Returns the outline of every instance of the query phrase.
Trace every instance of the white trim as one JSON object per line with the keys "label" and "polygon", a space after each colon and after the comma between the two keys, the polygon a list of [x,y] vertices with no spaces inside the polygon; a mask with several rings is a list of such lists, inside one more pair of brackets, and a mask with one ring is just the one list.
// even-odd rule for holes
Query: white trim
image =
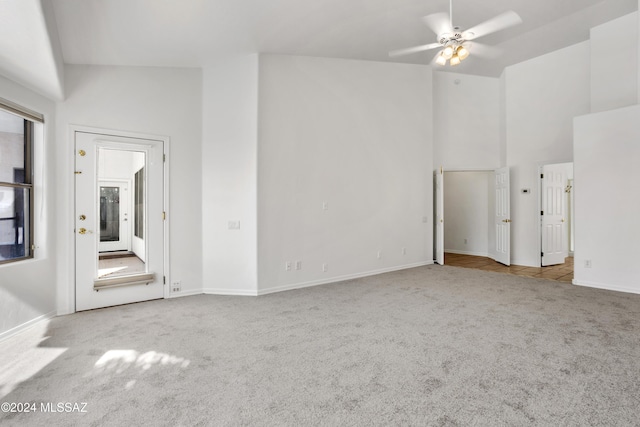
{"label": "white trim", "polygon": [[49,320],[57,315],[55,310],[45,314],[37,317],[29,321],[15,327],[4,332],[0,334],[0,342],[1,342],[30,328],[36,325],[41,322]]}
{"label": "white trim", "polygon": [[255,290],[239,290],[235,289],[213,288],[204,288],[202,291],[203,294],[212,295],[238,296],[258,296],[258,292]]}
{"label": "white trim", "polygon": [[[244,296],[258,296],[285,291],[310,287],[327,284],[336,283],[348,280],[366,277],[396,271],[435,264],[432,259],[428,261],[416,263],[376,270],[348,275],[336,276],[331,278],[293,284],[285,285],[269,288],[257,290],[246,290],[215,288],[204,288],[202,294],[213,295]],[[180,296],[185,296],[181,294]]]}
{"label": "white trim", "polygon": [[309,287],[320,285],[333,283],[376,275],[396,271],[429,265],[433,265],[433,260],[382,269],[359,273],[340,276],[336,276],[331,278],[280,286],[258,290],[257,295],[263,295],[284,291]]}
{"label": "white trim", "polygon": [[444,168],[443,171],[444,173],[449,172],[486,172],[491,173],[495,172],[495,170],[500,168],[500,166],[497,166],[497,167],[489,169],[485,168]]}
{"label": "white trim", "polygon": [[585,281],[573,279],[572,284],[577,286],[593,288],[611,291],[621,292],[628,293],[636,294],[640,294],[640,289],[636,288],[629,288],[622,286],[618,286],[607,284],[601,284],[603,283]]}
{"label": "white trim", "polygon": [[447,253],[460,254],[465,255],[478,256],[491,258],[491,257],[488,253],[484,252],[465,251],[449,249],[445,249],[444,252]]}
{"label": "white trim", "polygon": [[[176,293],[170,293],[169,296],[165,297],[167,299],[183,297],[203,294],[202,290],[198,289],[194,290],[186,291],[174,292]],[[166,287],[169,288],[169,286]]]}
{"label": "white trim", "polygon": [[[169,203],[169,169],[169,157],[171,137],[167,136],[102,128],[70,124],[67,127],[68,131],[69,153],[71,157],[69,174],[74,177],[75,167],[75,138],[76,132],[88,133],[100,135],[138,139],[161,141],[163,146],[163,175],[164,179],[163,200],[163,207],[166,217],[164,223],[164,248],[163,271],[165,280],[163,298],[170,298],[170,288],[167,284],[171,283],[170,270],[170,241],[169,224],[170,220]],[[57,311],[58,315],[75,313],[75,280],[75,239],[72,238],[72,242],[69,246],[69,258],[70,280],[67,285],[67,307],[58,307]],[[67,223],[68,230],[73,230],[75,222],[75,179],[70,179],[68,190],[70,195],[68,205],[70,214]]]}

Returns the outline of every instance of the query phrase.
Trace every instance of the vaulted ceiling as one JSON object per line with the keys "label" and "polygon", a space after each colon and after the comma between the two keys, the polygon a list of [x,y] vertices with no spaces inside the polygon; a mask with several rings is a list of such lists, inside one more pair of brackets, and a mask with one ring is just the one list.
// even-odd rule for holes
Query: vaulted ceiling
{"label": "vaulted ceiling", "polygon": [[[52,0],[57,21],[65,62],[75,64],[95,64],[198,67],[214,62],[228,55],[257,52],[428,64],[436,52],[429,52],[389,59],[389,50],[435,42],[435,35],[421,22],[421,17],[432,13],[449,11],[449,0]],[[515,10],[523,20],[523,24],[481,39],[483,43],[502,47],[503,53],[498,59],[486,60],[474,57],[455,68],[457,72],[498,76],[505,66],[589,39],[589,28],[636,10],[639,6],[636,0],[453,0],[453,24],[466,29],[507,10]]]}
{"label": "vaulted ceiling", "polygon": [[[435,52],[431,51],[395,58],[388,57],[388,51],[435,42],[436,35],[420,20],[424,15],[449,11],[449,0],[0,0],[0,74],[55,99],[64,98],[62,63],[139,66],[203,67],[232,56],[251,53],[270,53],[426,64],[430,63]],[[499,47],[503,53],[493,60],[472,56],[458,67],[443,69],[469,74],[499,76],[504,67],[589,39],[589,28],[637,10],[639,0],[453,0],[453,24],[466,29],[508,10],[514,10],[522,17],[522,24],[482,38],[480,42]]]}

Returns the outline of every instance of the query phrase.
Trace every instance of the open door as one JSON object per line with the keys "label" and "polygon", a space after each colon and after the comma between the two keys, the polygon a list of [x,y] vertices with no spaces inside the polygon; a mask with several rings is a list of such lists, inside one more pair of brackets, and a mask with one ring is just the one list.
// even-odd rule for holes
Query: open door
{"label": "open door", "polygon": [[[163,141],[107,135],[75,131],[75,233],[75,248],[76,310],[78,311],[161,298],[164,296],[164,186]],[[115,259],[103,257],[100,247],[104,240],[122,241],[125,233],[127,242],[141,241],[140,245],[132,245],[132,253]],[[117,210],[108,206],[110,197],[112,204],[127,202],[129,207],[133,204],[134,217],[142,220],[135,228],[119,214],[106,215],[106,210]],[[133,182],[141,168],[145,171],[144,180],[136,180],[135,192],[138,196],[133,203],[132,194],[127,194],[112,181],[117,178]],[[113,224],[108,224],[111,217]]]}
{"label": "open door", "polygon": [[443,184],[444,178],[442,166],[440,170],[435,172],[434,177],[434,187],[435,231],[435,262],[443,266],[445,264],[444,249],[444,196],[443,191],[444,189]]}
{"label": "open door", "polygon": [[511,224],[510,215],[510,191],[509,168],[506,167],[495,170],[494,177],[495,204],[494,209],[495,243],[494,260],[508,266],[510,263],[510,228]]}
{"label": "open door", "polygon": [[555,165],[546,165],[542,166],[541,183],[541,224],[542,229],[541,238],[542,266],[548,266],[552,265],[563,264],[568,254],[568,241],[566,206],[566,196],[565,192],[568,183],[566,173],[566,165],[562,164]]}

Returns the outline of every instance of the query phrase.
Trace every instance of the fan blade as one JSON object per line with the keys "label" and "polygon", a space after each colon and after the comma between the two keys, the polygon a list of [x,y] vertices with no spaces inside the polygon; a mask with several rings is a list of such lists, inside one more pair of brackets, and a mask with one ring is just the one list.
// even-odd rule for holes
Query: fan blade
{"label": "fan blade", "polygon": [[463,33],[463,37],[467,40],[473,40],[484,36],[510,27],[522,23],[522,20],[518,14],[513,11],[508,11],[486,21],[469,29]]}
{"label": "fan blade", "polygon": [[471,56],[474,56],[492,59],[498,57],[502,53],[502,49],[484,44],[475,42],[467,42],[463,44],[469,51]]}
{"label": "fan blade", "polygon": [[411,54],[436,48],[441,47],[440,43],[432,43],[430,44],[423,45],[402,49],[396,50],[389,52],[389,57],[394,57]]}
{"label": "fan blade", "polygon": [[443,12],[429,15],[422,18],[426,25],[438,36],[444,33],[452,33],[453,31],[449,14]]}

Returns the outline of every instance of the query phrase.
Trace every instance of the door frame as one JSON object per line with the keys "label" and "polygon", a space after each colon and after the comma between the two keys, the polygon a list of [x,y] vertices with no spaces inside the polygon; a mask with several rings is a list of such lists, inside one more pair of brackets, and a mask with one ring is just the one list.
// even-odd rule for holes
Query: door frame
{"label": "door frame", "polygon": [[[131,180],[127,179],[106,179],[102,180],[98,177],[98,186],[101,187],[101,183],[109,183],[118,185],[121,184],[126,184],[128,189],[132,189],[132,184]],[[131,245],[132,247],[131,238],[131,234],[129,234],[129,239],[127,243],[127,250],[131,251]],[[129,209],[130,211],[133,204],[130,196],[128,197]],[[98,242],[99,248],[98,252],[100,253],[100,239]],[[131,191],[126,195],[131,196],[133,193]],[[127,224],[131,229],[131,223]],[[121,219],[118,220],[122,223]]]}
{"label": "door frame", "polygon": [[[491,174],[492,183],[494,180],[495,171],[500,167],[491,169],[489,168],[444,168],[442,173],[453,172],[476,172]],[[488,249],[486,257],[495,260],[496,256],[495,251],[495,247],[488,247]],[[435,233],[434,235],[434,260],[435,258]],[[434,201],[435,199],[435,175],[434,177]],[[491,233],[495,231],[495,223],[492,230],[488,231]],[[436,218],[434,213],[434,224],[436,223]],[[443,196],[444,194],[444,185],[443,187]],[[443,237],[444,235],[444,226],[443,228]],[[435,203],[434,205],[434,211],[435,213]],[[434,173],[434,174],[439,171],[435,171]]]}
{"label": "door frame", "polygon": [[[164,299],[170,298],[170,288],[166,283],[171,283],[170,258],[170,213],[169,209],[170,203],[169,179],[170,163],[170,137],[158,135],[101,128],[78,125],[68,125],[68,139],[70,150],[68,159],[70,172],[70,178],[68,188],[69,199],[67,204],[69,213],[65,228],[71,231],[72,236],[75,236],[75,181],[73,177],[75,173],[75,133],[80,132],[109,136],[162,141],[164,161],[163,166],[163,209],[165,216],[163,223],[163,266],[164,274],[163,295]],[[70,247],[69,259],[73,261],[68,263],[69,275],[71,279],[68,284],[67,294],[68,308],[69,313],[76,313],[76,306],[75,291],[76,287],[75,260],[75,238],[73,238]]]}

